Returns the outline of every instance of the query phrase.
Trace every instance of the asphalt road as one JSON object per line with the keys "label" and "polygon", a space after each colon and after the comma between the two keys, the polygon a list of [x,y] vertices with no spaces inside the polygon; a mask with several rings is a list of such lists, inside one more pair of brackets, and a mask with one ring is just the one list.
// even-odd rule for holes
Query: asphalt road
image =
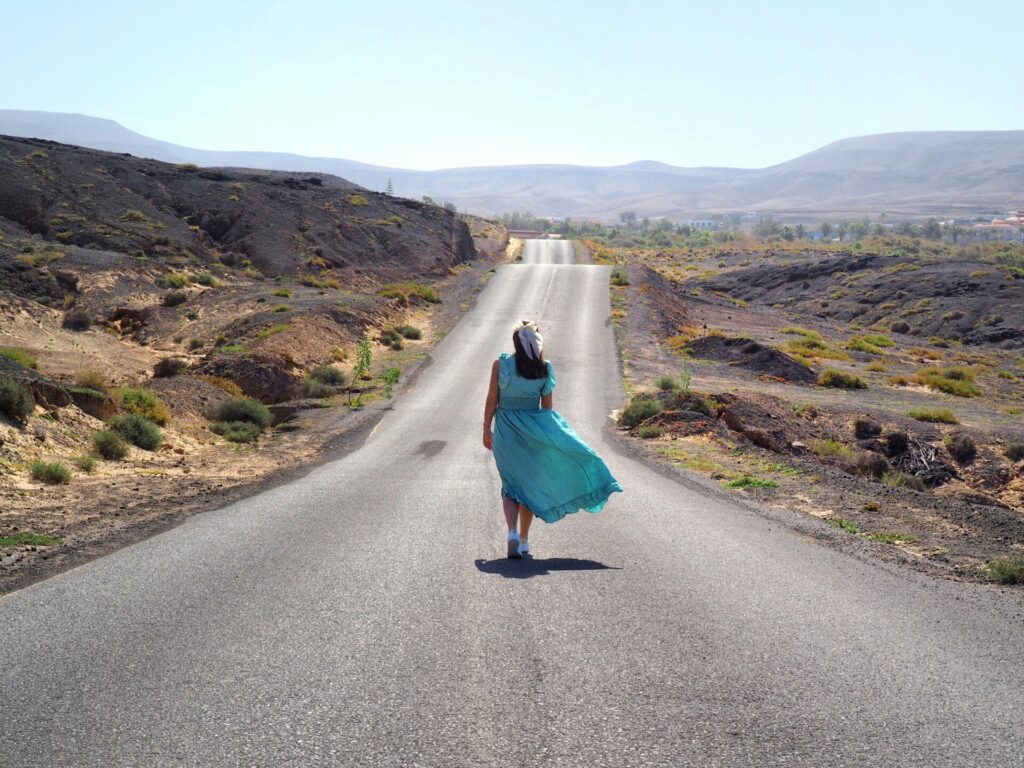
{"label": "asphalt road", "polygon": [[[0,766],[641,766],[1024,766],[1024,626],[1020,597],[906,574],[841,553],[722,498],[693,491],[616,451],[602,436],[609,412],[623,400],[609,322],[608,269],[571,265],[571,244],[531,240],[523,264],[503,266],[481,295],[479,304],[436,349],[433,363],[385,416],[363,448],[286,486],[200,517],[147,541],[0,599]],[[581,513],[552,526],[536,523],[533,560],[505,561],[497,474],[479,436],[490,360],[510,346],[510,325],[524,316],[538,319],[559,378],[554,405],[605,458],[625,489],[598,517]]]}

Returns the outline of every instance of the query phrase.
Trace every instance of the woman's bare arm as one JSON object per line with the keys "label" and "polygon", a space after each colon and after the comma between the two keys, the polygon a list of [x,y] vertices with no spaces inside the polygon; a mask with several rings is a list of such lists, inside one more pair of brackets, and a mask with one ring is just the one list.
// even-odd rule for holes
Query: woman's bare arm
{"label": "woman's bare arm", "polygon": [[[541,396],[541,408],[547,410],[553,410],[553,391]],[[550,376],[553,376],[553,367],[550,361],[547,361],[547,368]]]}
{"label": "woman's bare arm", "polygon": [[499,362],[496,359],[492,365],[488,393],[486,398],[484,414],[483,435],[483,445],[490,451],[493,446],[493,439],[491,425],[498,403],[499,394],[498,381]]}

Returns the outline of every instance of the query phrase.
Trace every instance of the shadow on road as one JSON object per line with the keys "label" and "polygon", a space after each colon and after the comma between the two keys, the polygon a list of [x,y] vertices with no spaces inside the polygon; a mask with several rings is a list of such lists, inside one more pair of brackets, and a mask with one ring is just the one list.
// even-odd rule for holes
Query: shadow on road
{"label": "shadow on road", "polygon": [[476,559],[475,564],[480,572],[500,575],[506,578],[523,579],[559,571],[621,570],[620,568],[609,566],[597,561],[573,558],[558,558],[536,559],[528,556],[521,559],[514,559],[502,558],[492,560]]}

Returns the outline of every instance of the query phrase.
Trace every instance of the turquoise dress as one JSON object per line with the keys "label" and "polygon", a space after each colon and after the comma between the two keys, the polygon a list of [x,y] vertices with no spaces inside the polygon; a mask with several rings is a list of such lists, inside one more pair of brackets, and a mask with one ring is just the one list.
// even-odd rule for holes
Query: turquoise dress
{"label": "turquoise dress", "polygon": [[547,363],[548,377],[543,379],[527,379],[518,375],[514,356],[503,352],[498,361],[499,398],[493,433],[493,454],[502,483],[501,494],[527,506],[542,520],[551,524],[583,508],[594,514],[603,508],[611,493],[623,491],[601,458],[581,440],[569,425],[556,411],[539,408],[539,398],[552,392],[555,386],[555,377],[551,363]]}

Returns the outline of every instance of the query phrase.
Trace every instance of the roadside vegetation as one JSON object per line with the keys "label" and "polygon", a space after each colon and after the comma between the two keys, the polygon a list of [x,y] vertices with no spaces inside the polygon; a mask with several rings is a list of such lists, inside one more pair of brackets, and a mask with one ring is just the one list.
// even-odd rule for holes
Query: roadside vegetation
{"label": "roadside vegetation", "polygon": [[[655,460],[718,480],[726,489],[807,512],[882,548],[910,552],[916,566],[961,578],[1002,581],[1015,552],[1010,542],[1024,540],[1024,348],[1024,246],[1014,242],[978,242],[971,231],[925,223],[899,224],[820,222],[798,227],[765,220],[755,227],[717,216],[715,230],[625,216],[614,226],[552,221],[546,229],[580,237],[595,262],[611,265],[612,320],[630,393],[616,421],[636,449]],[[670,370],[684,363],[692,372],[694,390],[684,403]],[[545,229],[518,216],[507,220],[527,229]],[[613,277],[628,274],[628,286]],[[968,538],[950,533],[964,528]]]}

